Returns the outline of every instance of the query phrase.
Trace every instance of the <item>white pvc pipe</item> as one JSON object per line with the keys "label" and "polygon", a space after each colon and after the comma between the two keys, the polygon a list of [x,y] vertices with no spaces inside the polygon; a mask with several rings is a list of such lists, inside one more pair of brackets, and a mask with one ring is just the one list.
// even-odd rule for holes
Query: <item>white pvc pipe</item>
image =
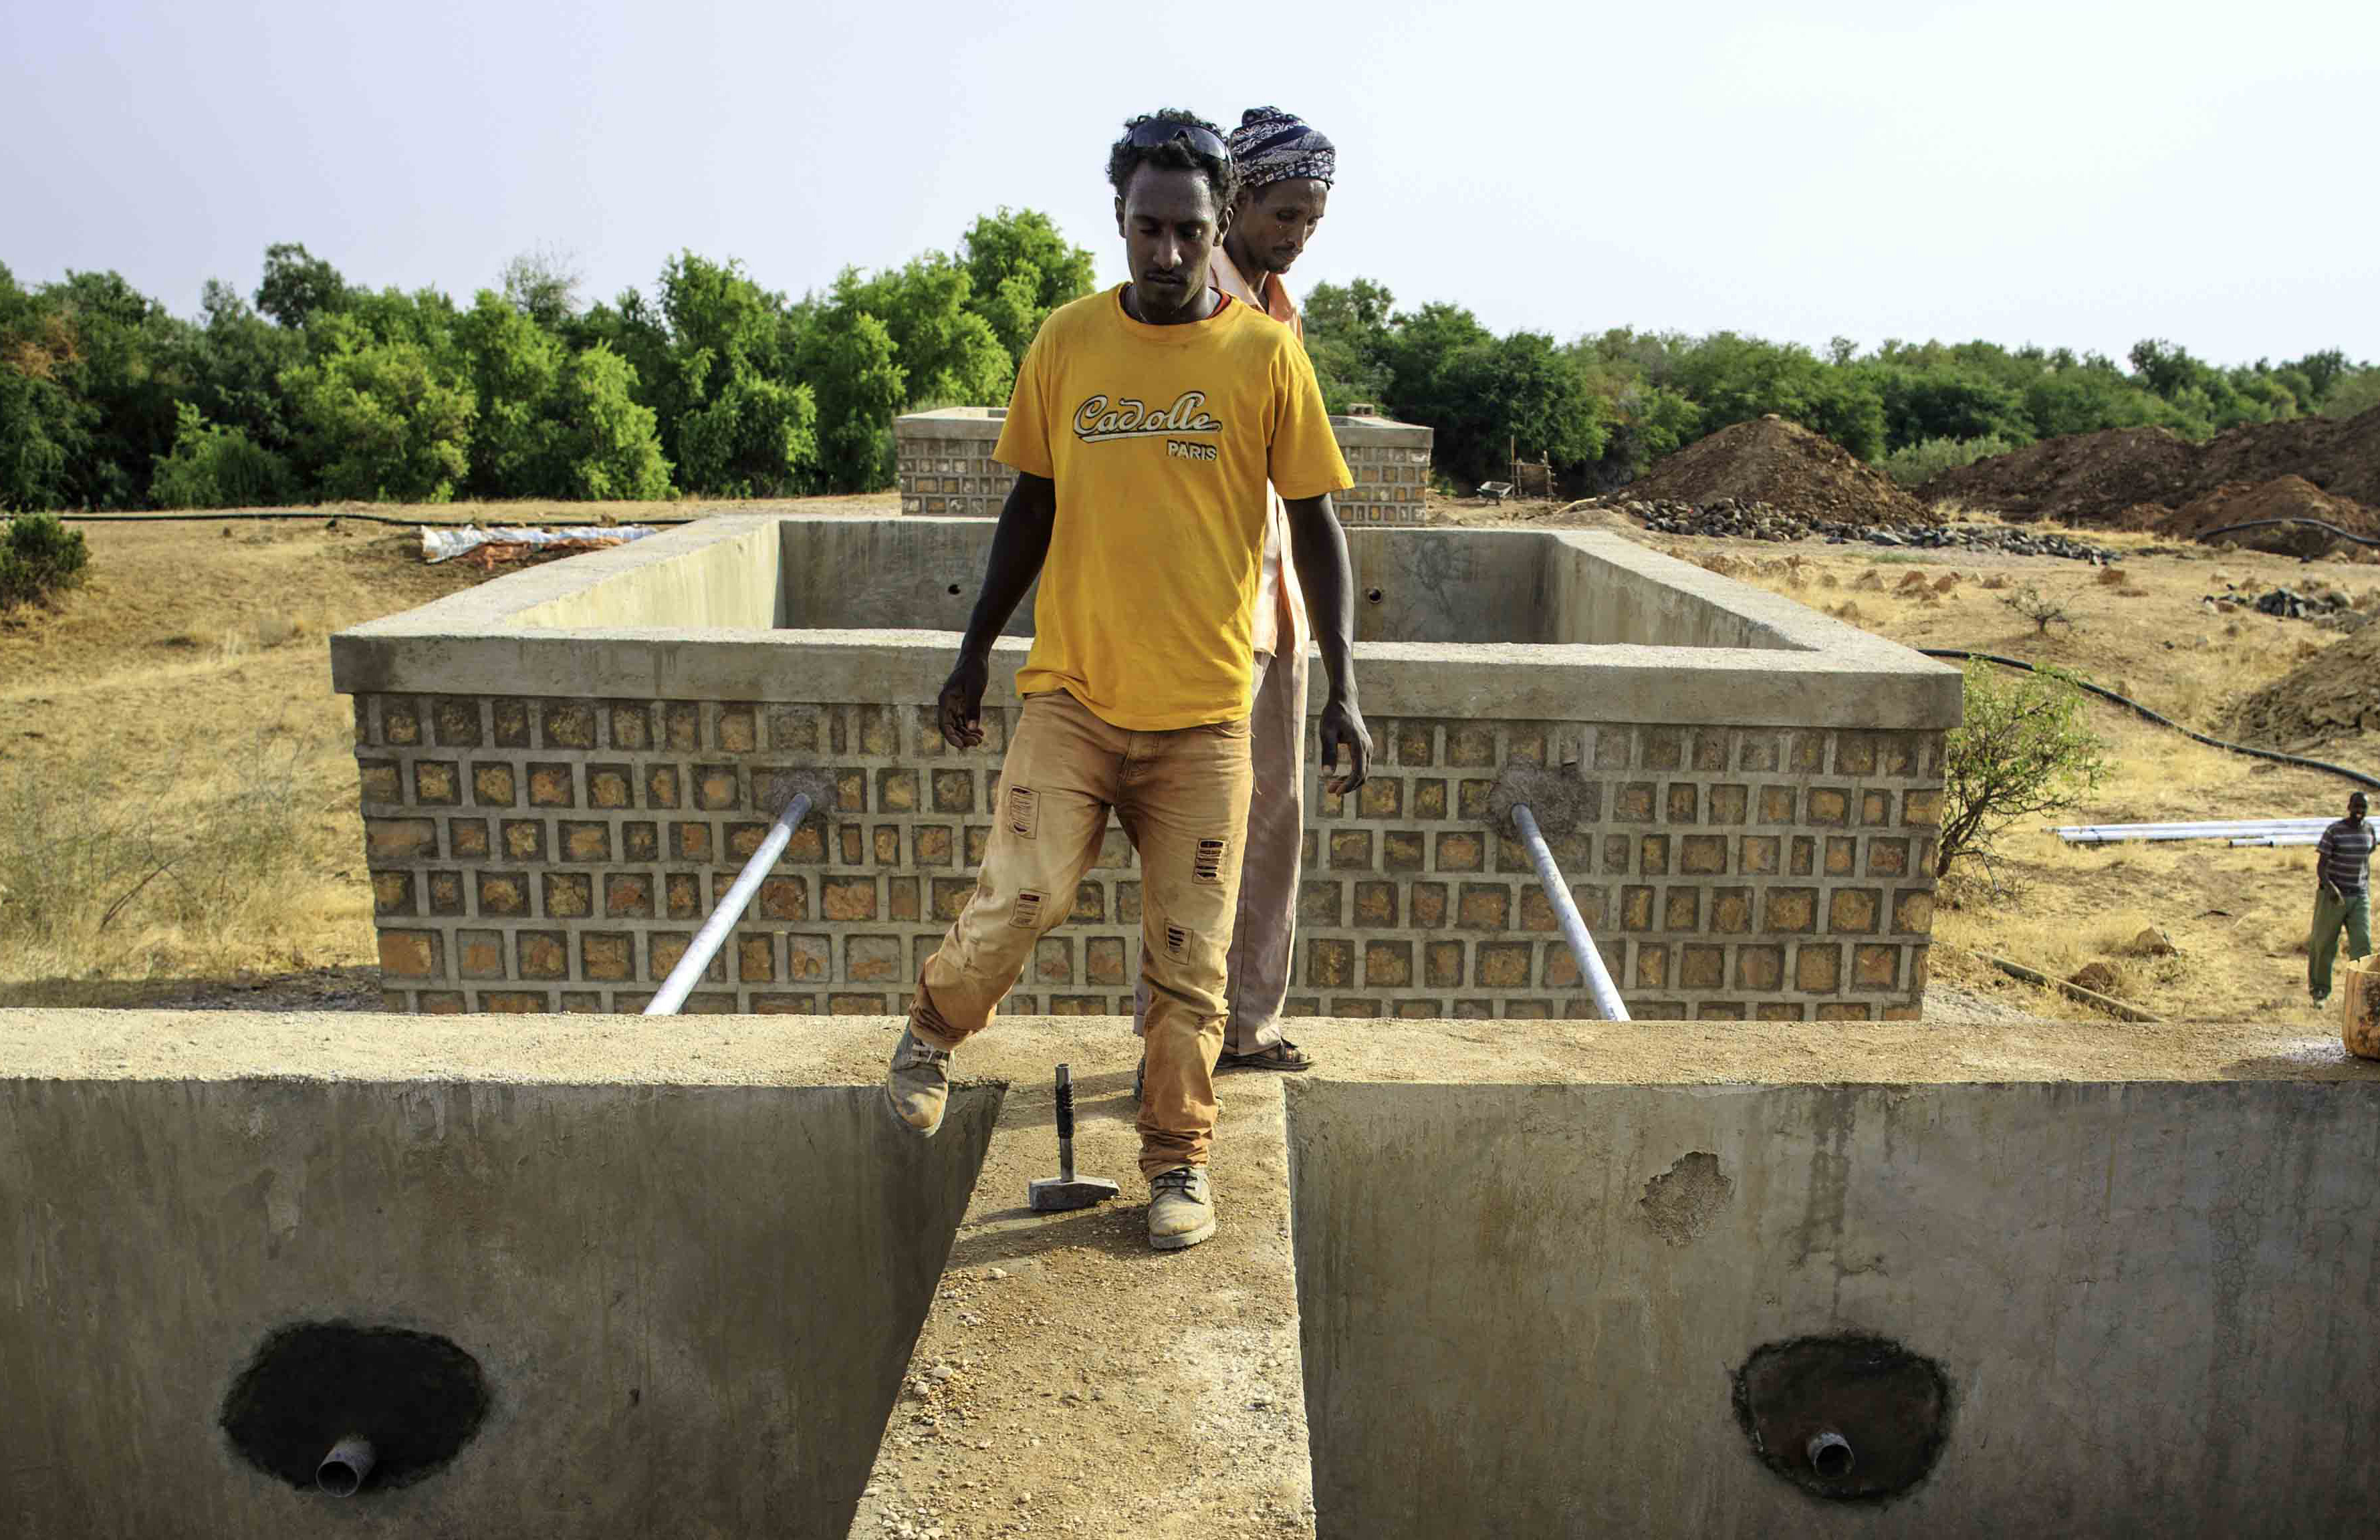
{"label": "white pvc pipe", "polygon": [[795,795],[776,819],[759,847],[754,853],[642,1013],[648,1015],[668,1015],[676,1013],[735,926],[754,893],[788,843],[793,831],[808,811],[812,802],[808,793]]}
{"label": "white pvc pipe", "polygon": [[2143,843],[2317,835],[2331,820],[2317,818],[2199,823],[2086,826],[2058,828],[2054,831],[2069,844],[2097,844],[2118,843]]}
{"label": "white pvc pipe", "polygon": [[2321,830],[2331,820],[2326,817],[2131,823],[2058,827],[2054,831],[2066,836],[2104,836],[2188,835],[2245,830],[2265,831],[2302,829]]}
{"label": "white pvc pipe", "polygon": [[1555,862],[1531,809],[1525,805],[1515,805],[1512,810],[1513,819],[1528,849],[1543,889],[1592,995],[1599,1015],[1605,1020],[1627,1022],[1630,1016],[1573,901],[1568,886]]}

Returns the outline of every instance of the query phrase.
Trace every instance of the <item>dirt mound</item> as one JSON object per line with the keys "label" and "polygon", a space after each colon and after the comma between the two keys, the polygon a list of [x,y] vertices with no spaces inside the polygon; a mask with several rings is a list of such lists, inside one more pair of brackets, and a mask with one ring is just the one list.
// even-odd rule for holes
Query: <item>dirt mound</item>
{"label": "dirt mound", "polygon": [[1726,427],[1668,456],[1611,498],[1703,504],[1727,498],[1740,503],[1765,503],[1788,514],[1872,526],[1938,523],[1923,504],[1882,475],[1822,435],[1772,415]]}
{"label": "dirt mound", "polygon": [[2215,493],[2228,483],[2263,484],[2286,477],[2297,477],[2335,499],[2380,506],[2380,407],[2350,418],[2311,418],[2234,429],[2199,445],[2160,429],[2124,429],[2054,439],[1947,471],[1920,487],[1918,494],[1929,501],[1950,499],[2019,517],[2048,517],[2070,523],[2137,525],[2143,503],[2176,509]]}
{"label": "dirt mound", "polygon": [[2331,739],[2380,729],[2380,624],[2362,629],[2324,649],[2295,670],[2243,698],[2226,715],[2225,727],[2240,741],[2289,749],[2303,748]]}
{"label": "dirt mound", "polygon": [[2285,475],[2298,475],[2332,496],[2380,508],[2380,407],[2350,418],[2312,418],[2234,429],[2210,441],[2200,449],[2200,480],[2209,490],[2224,481],[2267,481]]}
{"label": "dirt mound", "polygon": [[2194,487],[2198,447],[2163,429],[2127,429],[2052,439],[1947,471],[1917,490],[1929,502],[1949,499],[2018,518],[2049,517],[2070,523],[2113,522],[2139,504],[2155,504],[2170,509],[2188,500]]}
{"label": "dirt mound", "polygon": [[[2213,531],[2231,526],[2269,519],[2315,519],[2366,537],[2380,536],[2380,515],[2357,503],[2329,494],[2301,477],[2288,475],[2259,483],[2226,482],[2156,522],[2157,533],[2180,540],[2203,540]],[[2285,526],[2242,532],[2224,537],[2258,550],[2310,557],[2325,553],[2335,542],[2325,532],[2302,526]]]}

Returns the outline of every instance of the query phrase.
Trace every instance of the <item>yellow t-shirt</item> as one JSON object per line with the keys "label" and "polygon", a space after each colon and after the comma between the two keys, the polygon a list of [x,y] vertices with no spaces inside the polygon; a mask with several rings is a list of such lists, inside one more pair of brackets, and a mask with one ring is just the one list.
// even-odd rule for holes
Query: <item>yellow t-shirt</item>
{"label": "yellow t-shirt", "polygon": [[1020,694],[1063,688],[1112,726],[1156,732],[1235,720],[1251,709],[1253,615],[1266,535],[1268,479],[1285,499],[1309,498],[1351,487],[1310,362],[1291,330],[1235,301],[1202,321],[1159,327],[1125,315],[1121,286],[1064,306],[1046,320],[1021,367],[995,457],[1018,470],[1054,480],[1057,516],[1035,607],[1036,640],[1016,682]]}

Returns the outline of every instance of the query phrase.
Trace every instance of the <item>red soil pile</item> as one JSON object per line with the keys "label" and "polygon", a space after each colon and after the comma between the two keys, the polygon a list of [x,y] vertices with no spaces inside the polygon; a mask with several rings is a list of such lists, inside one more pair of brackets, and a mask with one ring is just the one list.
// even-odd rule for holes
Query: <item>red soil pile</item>
{"label": "red soil pile", "polygon": [[[2356,502],[2331,495],[2301,476],[2288,475],[2259,483],[2227,482],[2165,516],[2153,527],[2161,534],[2180,540],[2204,540],[2219,528],[2260,520],[2289,519],[2318,520],[2366,538],[2380,537],[2380,515]],[[2336,542],[2324,531],[2300,525],[2241,531],[2221,537],[2258,550],[2309,557],[2322,555]]]}
{"label": "red soil pile", "polygon": [[1820,434],[1773,415],[1724,427],[1658,462],[1643,477],[1610,496],[1614,499],[1679,502],[1701,506],[1726,498],[1741,503],[1763,503],[1791,515],[1875,526],[1938,523],[1925,505],[1877,471]]}
{"label": "red soil pile", "polygon": [[[1948,499],[2021,518],[2048,517],[2073,524],[2112,523],[2139,527],[2144,503],[2178,510],[2235,483],[2262,485],[2294,477],[2335,500],[2380,507],[2380,407],[2350,418],[2313,418],[2237,428],[2198,445],[2160,429],[2127,429],[2055,439],[1948,471],[1918,490],[1927,501]],[[2332,519],[2361,531],[2366,524]]]}

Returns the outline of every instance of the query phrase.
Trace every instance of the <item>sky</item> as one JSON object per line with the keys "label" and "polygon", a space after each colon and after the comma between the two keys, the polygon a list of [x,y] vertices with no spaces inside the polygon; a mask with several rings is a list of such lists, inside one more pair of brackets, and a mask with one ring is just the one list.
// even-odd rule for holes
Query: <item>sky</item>
{"label": "sky", "polygon": [[1231,124],[1252,104],[1293,110],[1337,140],[1341,176],[1292,287],[1370,276],[1407,306],[1452,300],[1498,331],[1731,330],[1824,347],[1830,338],[2029,342],[2110,354],[2155,335],[2227,364],[2333,346],[2380,360],[2380,6],[2368,0],[2000,0],[1603,6],[1575,1],[1245,6],[674,0],[670,5],[434,0],[0,0],[0,259],[23,284],[110,267],[184,315],[211,276],[252,293],[268,243],[298,240],[358,283],[470,294],[532,249],[566,256],[593,298],[647,286],[675,250],[738,260],[765,285],[796,294],[957,242],[975,216],[1003,205],[1041,209],[1096,256],[1103,281],[1123,276],[1103,159],[1124,116],[1172,104]]}

